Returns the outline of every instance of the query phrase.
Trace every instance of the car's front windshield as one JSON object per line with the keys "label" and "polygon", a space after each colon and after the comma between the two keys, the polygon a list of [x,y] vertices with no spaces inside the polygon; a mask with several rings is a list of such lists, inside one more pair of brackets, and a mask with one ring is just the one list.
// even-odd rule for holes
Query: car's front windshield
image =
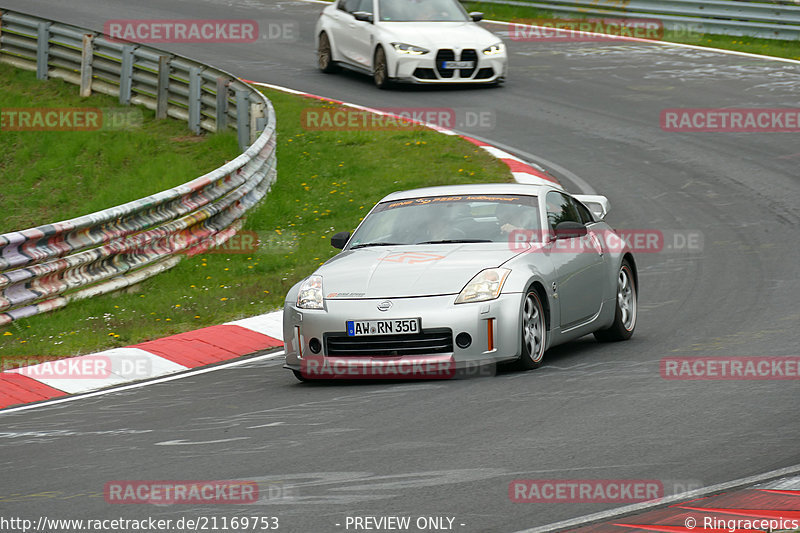
{"label": "car's front windshield", "polygon": [[536,196],[498,194],[500,195],[459,195],[416,198],[385,202],[378,205],[363,222],[351,239],[349,249],[373,246],[450,243],[489,242],[518,242],[524,237],[526,241],[539,241],[540,231],[539,213]]}
{"label": "car's front windshield", "polygon": [[413,22],[436,21],[457,21],[461,22],[470,20],[466,12],[457,0],[379,0],[379,20],[386,22]]}

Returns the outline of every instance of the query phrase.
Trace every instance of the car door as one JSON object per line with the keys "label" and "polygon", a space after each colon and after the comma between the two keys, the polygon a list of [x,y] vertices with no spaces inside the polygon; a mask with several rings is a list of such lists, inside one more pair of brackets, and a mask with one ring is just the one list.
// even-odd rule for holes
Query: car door
{"label": "car door", "polygon": [[[605,264],[606,259],[601,241],[589,232],[586,236],[551,239],[546,247],[557,273],[556,290],[560,311],[560,325],[563,331],[587,321],[599,312],[603,297]],[[551,234],[555,234],[555,226],[561,222],[576,222],[588,227],[592,221],[583,216],[578,203],[568,195],[551,190],[546,197],[547,221]]]}
{"label": "car door", "polygon": [[360,11],[373,13],[373,0],[340,0],[338,7],[334,16],[336,21],[335,28],[333,35],[337,49],[347,62],[366,67],[370,67],[371,61],[369,52],[365,50],[364,41],[369,42],[371,23],[356,20],[353,13]]}
{"label": "car door", "polygon": [[[353,61],[367,68],[372,68],[374,39],[373,35],[378,30],[375,25],[365,21],[359,21],[354,18],[350,26],[351,31],[350,36],[352,40]],[[357,11],[365,12],[374,15],[373,0],[361,0],[359,5]]]}

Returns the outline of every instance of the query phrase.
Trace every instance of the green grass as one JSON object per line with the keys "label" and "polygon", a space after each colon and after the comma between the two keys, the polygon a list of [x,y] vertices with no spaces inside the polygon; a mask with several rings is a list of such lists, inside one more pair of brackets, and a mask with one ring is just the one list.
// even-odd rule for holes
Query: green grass
{"label": "green grass", "polygon": [[335,253],[328,240],[335,231],[352,230],[372,205],[388,192],[430,185],[513,180],[506,166],[475,146],[457,137],[442,135],[429,130],[395,131],[306,131],[300,122],[304,108],[333,107],[320,101],[301,98],[274,91],[265,91],[275,106],[278,123],[278,178],[266,199],[247,216],[244,231],[256,233],[263,245],[249,253],[227,253],[223,250],[184,259],[177,267],[126,291],[74,303],[61,310],[12,323],[0,329],[0,357],[77,354],[126,345],[278,309],[288,289]]}
{"label": "green grass", "polygon": [[58,80],[40,81],[31,73],[0,62],[0,109],[17,108],[112,108],[139,115],[141,124],[122,130],[69,131],[0,131],[0,205],[2,209],[0,220],[0,233],[18,230],[71,218],[117,205],[173,187],[216,168],[239,154],[235,132],[204,136],[193,136],[185,124],[175,120],[155,120],[153,112],[141,108],[120,106],[117,99],[102,94],[80,99],[77,86]]}
{"label": "green grass", "polygon": [[[731,50],[750,53],[791,59],[800,60],[800,40],[790,41],[757,38],[706,34],[700,34],[690,31],[683,32],[665,31],[661,40],[671,42]],[[476,2],[462,2],[468,11],[479,11],[484,13],[486,19],[508,21],[523,19],[551,19],[557,17],[565,19],[566,15],[557,15],[549,11],[526,7]],[[576,15],[568,18],[580,18]]]}

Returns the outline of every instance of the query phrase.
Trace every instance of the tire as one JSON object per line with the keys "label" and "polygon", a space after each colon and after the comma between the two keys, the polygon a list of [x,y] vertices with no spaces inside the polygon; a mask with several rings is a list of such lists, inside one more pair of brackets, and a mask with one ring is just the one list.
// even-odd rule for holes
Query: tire
{"label": "tire", "polygon": [[514,367],[519,370],[531,370],[541,366],[546,347],[547,333],[544,309],[539,295],[534,288],[530,287],[526,292],[521,304],[521,318],[522,322],[521,335],[521,355]]}
{"label": "tire", "polygon": [[320,33],[318,51],[318,66],[321,71],[325,73],[333,73],[339,71],[339,66],[333,59],[331,47],[329,39],[326,33]]}
{"label": "tire", "polygon": [[375,55],[373,69],[373,79],[376,86],[380,89],[387,89],[391,87],[391,81],[388,74],[388,68],[385,53],[382,47],[379,46],[376,50]]}
{"label": "tire", "polygon": [[617,293],[614,323],[608,328],[594,332],[595,339],[602,342],[611,342],[627,340],[632,336],[636,325],[638,306],[636,281],[633,275],[633,270],[628,260],[623,260],[617,278]]}

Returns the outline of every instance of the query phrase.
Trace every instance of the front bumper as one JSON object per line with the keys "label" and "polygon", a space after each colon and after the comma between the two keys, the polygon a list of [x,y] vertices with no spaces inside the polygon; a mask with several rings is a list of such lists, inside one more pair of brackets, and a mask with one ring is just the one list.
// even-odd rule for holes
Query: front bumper
{"label": "front bumper", "polygon": [[[313,360],[315,365],[324,360],[364,368],[393,361],[399,364],[443,364],[446,360],[452,369],[470,368],[478,364],[503,362],[517,359],[521,350],[520,293],[507,293],[492,301],[454,305],[455,295],[390,299],[393,304],[387,312],[378,311],[377,305],[387,299],[327,299],[324,310],[299,310],[294,303],[286,303],[284,310],[284,338],[287,368],[297,371],[305,371],[304,365]],[[346,333],[346,320],[390,320],[402,318],[420,318],[423,334],[450,331],[453,346],[446,351],[404,353],[400,347],[397,352],[387,351],[386,336],[369,336],[356,338],[361,342],[359,353],[331,353],[335,345],[330,342],[331,337],[341,339]],[[469,346],[460,347],[456,341],[459,334],[467,334],[471,339]],[[372,341],[381,341],[379,353],[369,353],[369,346]]]}
{"label": "front bumper", "polygon": [[[390,75],[394,80],[402,82],[426,84],[440,84],[445,83],[474,84],[495,83],[505,80],[507,68],[507,59],[506,52],[491,56],[484,56],[482,52],[469,49],[460,51],[449,49],[440,49],[423,55],[413,56],[392,52],[393,63],[390,67]],[[443,61],[463,60],[475,61],[474,69],[444,69],[442,65]]]}

